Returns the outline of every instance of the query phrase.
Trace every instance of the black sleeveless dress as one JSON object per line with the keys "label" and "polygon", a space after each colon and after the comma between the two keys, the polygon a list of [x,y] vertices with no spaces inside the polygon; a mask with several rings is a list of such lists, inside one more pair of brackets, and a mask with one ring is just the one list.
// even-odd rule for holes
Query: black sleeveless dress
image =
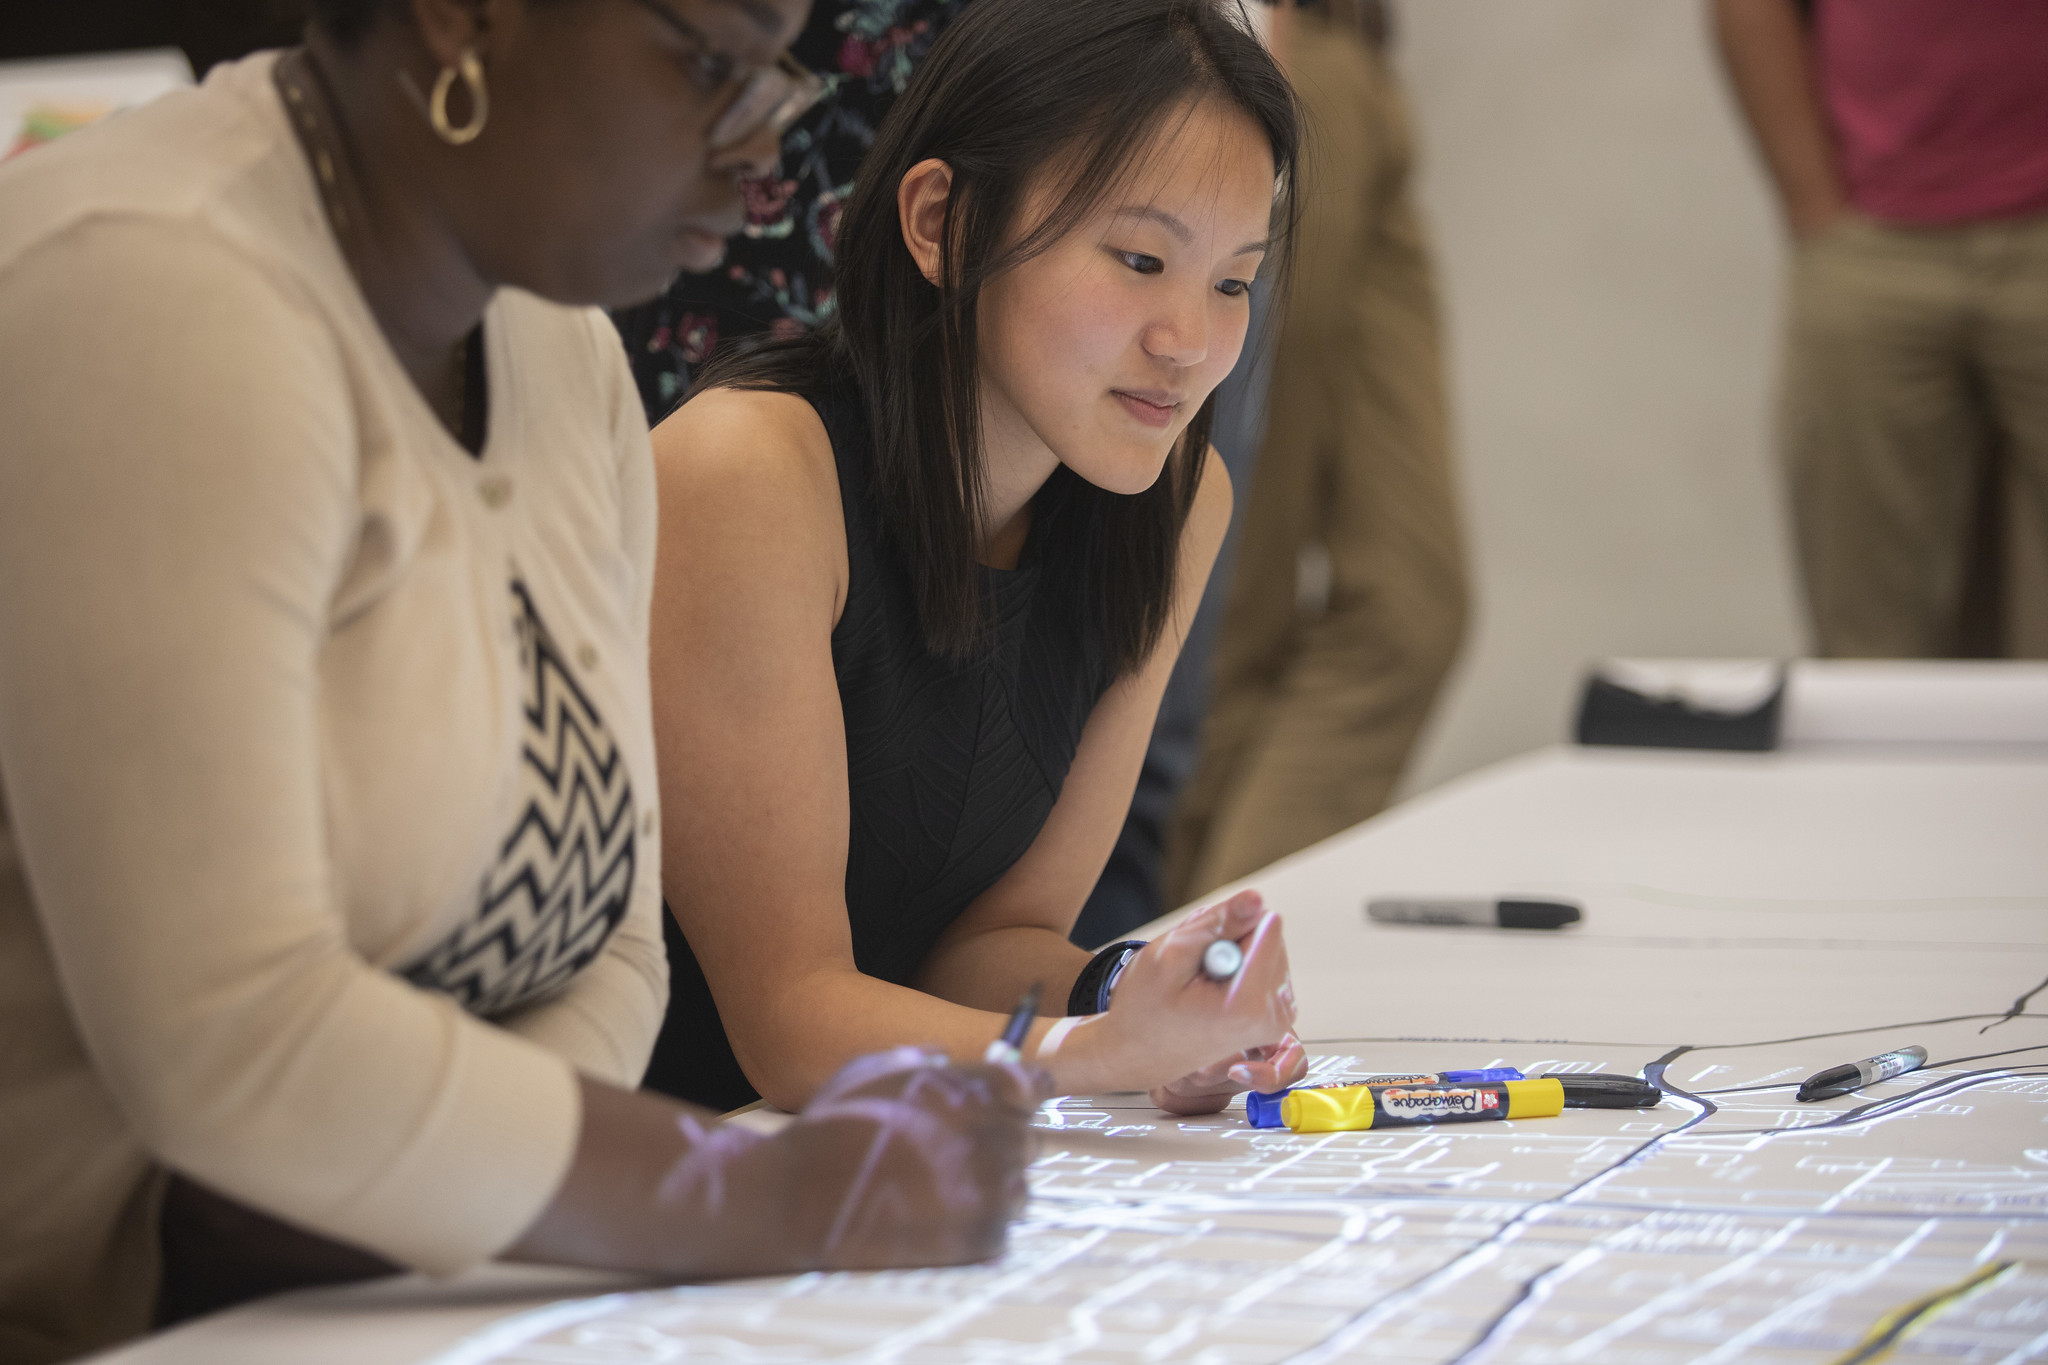
{"label": "black sleeveless dress", "polygon": [[[850,589],[831,646],[846,730],[851,825],[844,887],[856,965],[863,973],[901,985],[909,979],[943,930],[1017,861],[1037,836],[1056,801],[1088,718],[1109,683],[1094,612],[1075,610],[1074,593],[1057,590],[1060,564],[1047,565],[1046,547],[1058,545],[1062,505],[1075,477],[1060,469],[1034,502],[1031,533],[1016,570],[981,569],[993,625],[991,649],[965,663],[941,658],[926,646],[908,572],[870,493],[869,429],[858,401],[841,391],[805,395],[823,419],[836,459],[847,538]],[[671,973],[669,1010],[644,1085],[722,1111],[758,1098],[734,1057],[700,967],[671,915],[663,915]]]}

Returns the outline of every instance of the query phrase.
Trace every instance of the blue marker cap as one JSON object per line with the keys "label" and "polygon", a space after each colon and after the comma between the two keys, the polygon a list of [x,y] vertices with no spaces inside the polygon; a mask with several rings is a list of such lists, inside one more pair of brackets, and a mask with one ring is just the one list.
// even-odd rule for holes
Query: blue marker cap
{"label": "blue marker cap", "polygon": [[[1281,1115],[1281,1103],[1292,1090],[1331,1088],[1372,1083],[1372,1078],[1360,1080],[1341,1080],[1321,1082],[1269,1092],[1251,1092],[1246,1095],[1245,1110],[1247,1123],[1254,1128],[1274,1129],[1286,1127]],[[1445,1084],[1476,1084],[1526,1079],[1522,1072],[1514,1068],[1493,1068],[1480,1070],[1448,1071],[1434,1074],[1436,1081]],[[1390,1074],[1387,1078],[1390,1084],[1394,1078]]]}
{"label": "blue marker cap", "polygon": [[1245,1106],[1246,1119],[1249,1125],[1256,1128],[1281,1128],[1285,1126],[1281,1116],[1281,1103],[1289,1092],[1291,1088],[1273,1092],[1251,1092],[1246,1095]]}

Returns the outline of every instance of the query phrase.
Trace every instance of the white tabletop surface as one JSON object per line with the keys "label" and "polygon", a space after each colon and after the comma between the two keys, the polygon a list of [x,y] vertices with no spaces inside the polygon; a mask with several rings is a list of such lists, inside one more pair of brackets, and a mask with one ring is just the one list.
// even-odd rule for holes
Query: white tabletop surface
{"label": "white tabletop surface", "polygon": [[[1742,755],[1558,749],[1507,762],[1441,789],[1275,867],[1255,880],[1284,914],[1304,1028],[1323,1074],[1494,1063],[1633,1071],[1688,1046],[1669,1074],[1677,1087],[1725,1086],[1714,1114],[1671,1098],[1654,1111],[1573,1111],[1557,1119],[1336,1135],[1254,1135],[1237,1116],[1175,1125],[1134,1097],[1066,1100],[1047,1114],[1033,1210],[1001,1264],[958,1271],[800,1278],[590,1299],[625,1282],[563,1272],[491,1268],[447,1283],[407,1280],[282,1297],[187,1326],[102,1357],[126,1365],[544,1362],[597,1365],[676,1359],[924,1361],[1105,1360],[1834,1360],[1901,1304],[1980,1272],[2001,1275],[1900,1350],[2014,1362],[2047,1354],[2048,1142],[2041,1071],[1974,1080],[1962,1065],[1997,1048],[2048,1058],[2048,1016],[1997,1017],[2048,974],[2048,753],[1920,750]],[[1830,1116],[1789,1102],[1784,1078],[1911,1041],[1955,1060],[1952,1100],[1792,1138],[1756,1134]],[[1570,896],[1586,908],[1582,925],[1556,932],[1387,926],[1363,918],[1368,896],[1405,894]],[[1907,1094],[1916,1077],[1835,1106]]]}

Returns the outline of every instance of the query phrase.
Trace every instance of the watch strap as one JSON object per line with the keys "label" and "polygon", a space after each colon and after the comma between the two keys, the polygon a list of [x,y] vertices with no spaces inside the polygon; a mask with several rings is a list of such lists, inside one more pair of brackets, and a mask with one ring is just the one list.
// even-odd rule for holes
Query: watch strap
{"label": "watch strap", "polygon": [[1066,1012],[1067,1016],[1082,1016],[1099,1014],[1107,1011],[1113,989],[1125,966],[1146,943],[1142,940],[1126,940],[1110,944],[1094,954],[1076,979],[1069,995]]}

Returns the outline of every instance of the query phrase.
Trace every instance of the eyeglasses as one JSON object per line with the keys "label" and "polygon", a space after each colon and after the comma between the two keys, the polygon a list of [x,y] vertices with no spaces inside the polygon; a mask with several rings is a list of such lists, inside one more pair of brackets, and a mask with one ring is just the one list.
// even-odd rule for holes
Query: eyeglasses
{"label": "eyeglasses", "polygon": [[690,59],[693,79],[707,90],[721,91],[736,83],[740,89],[708,131],[707,143],[714,152],[747,142],[765,128],[777,138],[823,97],[826,87],[823,78],[803,66],[785,50],[771,64],[746,65],[713,48],[707,36],[675,12],[662,0],[635,0],[689,42],[695,50]]}

